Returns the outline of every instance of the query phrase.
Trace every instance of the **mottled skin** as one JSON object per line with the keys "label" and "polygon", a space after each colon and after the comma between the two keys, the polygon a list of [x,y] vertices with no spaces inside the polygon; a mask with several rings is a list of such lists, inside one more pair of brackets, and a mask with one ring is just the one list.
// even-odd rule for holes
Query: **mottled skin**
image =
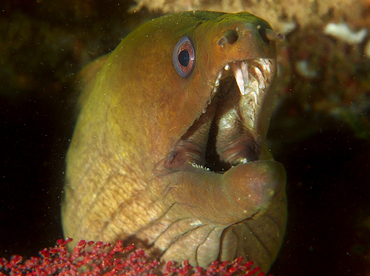
{"label": "mottled skin", "polygon": [[[112,53],[89,65],[84,71],[86,85],[81,98],[81,110],[67,157],[67,175],[62,213],[64,233],[76,241],[81,239],[110,242],[134,236],[154,248],[164,260],[182,261],[188,259],[192,265],[208,266],[214,260],[231,260],[239,256],[254,261],[266,271],[275,259],[284,236],[286,220],[285,171],[282,165],[273,161],[265,145],[265,140],[273,97],[273,88],[263,99],[255,127],[251,131],[262,149],[257,161],[235,166],[223,174],[192,167],[187,155],[178,157],[175,164],[171,163],[175,146],[202,113],[208,105],[217,75],[227,63],[257,57],[275,58],[275,43],[262,40],[255,26],[260,25],[269,27],[265,21],[246,13],[228,14],[205,12],[190,12],[161,17],[145,24],[127,36]],[[196,64],[192,74],[185,78],[178,75],[173,66],[172,55],[176,44],[185,34],[192,39],[196,52]],[[238,30],[238,40],[232,44],[221,47],[217,42],[229,30]],[[212,115],[203,116],[203,121],[212,121]]]}

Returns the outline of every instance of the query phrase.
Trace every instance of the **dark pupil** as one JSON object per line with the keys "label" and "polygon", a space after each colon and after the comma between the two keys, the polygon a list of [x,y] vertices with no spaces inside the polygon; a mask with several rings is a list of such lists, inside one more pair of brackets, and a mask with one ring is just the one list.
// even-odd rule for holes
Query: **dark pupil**
{"label": "dark pupil", "polygon": [[183,67],[187,67],[189,64],[190,56],[188,51],[186,50],[182,50],[178,55],[178,60],[179,62]]}

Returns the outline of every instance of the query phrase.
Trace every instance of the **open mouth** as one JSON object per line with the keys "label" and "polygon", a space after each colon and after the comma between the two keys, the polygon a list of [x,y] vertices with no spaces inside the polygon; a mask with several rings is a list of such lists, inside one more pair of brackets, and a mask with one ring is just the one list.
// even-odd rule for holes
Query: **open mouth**
{"label": "open mouth", "polygon": [[266,58],[254,58],[229,63],[225,65],[212,85],[211,95],[202,112],[177,143],[164,161],[164,167],[173,171],[189,169],[203,169],[222,174],[233,166],[259,160],[262,144],[259,131],[261,123],[269,123],[261,121],[261,114],[264,108],[263,104],[267,95],[275,73],[275,60]]}

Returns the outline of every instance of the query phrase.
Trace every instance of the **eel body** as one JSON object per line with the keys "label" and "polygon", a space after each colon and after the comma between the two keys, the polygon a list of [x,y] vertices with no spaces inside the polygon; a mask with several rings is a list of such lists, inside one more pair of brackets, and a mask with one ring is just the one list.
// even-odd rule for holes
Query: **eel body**
{"label": "eel body", "polygon": [[65,235],[77,241],[82,239],[109,242],[134,238],[145,244],[163,260],[181,261],[189,260],[190,264],[205,267],[215,260],[231,260],[240,256],[255,263],[267,272],[276,257],[284,236],[287,216],[285,190],[286,176],[284,167],[272,159],[265,142],[274,96],[274,80],[276,73],[275,41],[280,38],[265,21],[248,13],[230,14],[198,11],[163,16],[146,23],[128,35],[113,52],[88,65],[83,71],[85,86],[80,99],[81,109],[67,157],[67,171],[62,213],[63,226]]}

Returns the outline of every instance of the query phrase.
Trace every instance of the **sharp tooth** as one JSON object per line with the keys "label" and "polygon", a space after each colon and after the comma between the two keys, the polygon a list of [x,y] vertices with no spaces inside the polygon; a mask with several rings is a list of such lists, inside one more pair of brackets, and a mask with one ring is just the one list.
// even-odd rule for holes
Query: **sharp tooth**
{"label": "sharp tooth", "polygon": [[271,67],[270,69],[271,62],[268,60],[263,59],[263,66],[264,70],[268,72],[269,73],[271,73]]}
{"label": "sharp tooth", "polygon": [[262,68],[262,72],[264,79],[268,79],[268,75],[266,77],[266,74],[269,74],[271,73],[271,67],[270,69],[271,61],[268,59],[259,59],[254,62],[257,62]]}
{"label": "sharp tooth", "polygon": [[209,172],[210,169],[206,167],[205,167],[202,165],[191,162],[191,164],[190,162],[191,166],[195,167],[193,168],[208,170]]}
{"label": "sharp tooth", "polygon": [[250,77],[250,82],[249,80],[248,87],[249,87],[248,92],[253,91],[258,94],[259,94],[259,82],[252,74]]}
{"label": "sharp tooth", "polygon": [[253,91],[252,90],[249,94],[253,100],[253,103],[257,105],[258,104],[257,100],[258,101],[257,97],[257,93]]}
{"label": "sharp tooth", "polygon": [[255,67],[255,73],[258,79],[259,84],[259,88],[264,89],[265,87],[265,83],[263,75],[261,71],[258,67]]}
{"label": "sharp tooth", "polygon": [[[245,61],[238,64],[235,64],[235,66],[233,70],[234,72],[235,79],[239,88],[241,94],[244,95],[246,94],[245,88],[248,84],[249,80],[248,67],[247,63]],[[240,66],[237,65],[241,64],[240,65]]]}
{"label": "sharp tooth", "polygon": [[256,79],[252,84],[254,87],[254,91],[259,94],[259,89],[258,82]]}
{"label": "sharp tooth", "polygon": [[249,81],[249,77],[248,66],[246,62],[242,62],[241,65],[241,69],[243,74],[244,86],[247,86]]}
{"label": "sharp tooth", "polygon": [[226,64],[224,68],[226,71],[230,69],[230,67],[228,63],[227,66]]}
{"label": "sharp tooth", "polygon": [[240,159],[239,162],[241,164],[246,164],[247,162],[247,158],[242,158],[244,159]]}
{"label": "sharp tooth", "polygon": [[235,79],[238,86],[241,94],[244,95],[245,95],[244,81],[243,76],[242,70],[239,68],[237,68],[234,72]]}
{"label": "sharp tooth", "polygon": [[220,79],[222,76],[222,71],[221,71],[218,76],[217,80],[221,80]]}
{"label": "sharp tooth", "polygon": [[213,91],[214,92],[218,91],[217,90],[218,85],[219,87],[221,76],[222,78],[222,71],[221,71],[218,76],[216,80],[214,86],[215,84],[215,87]]}

